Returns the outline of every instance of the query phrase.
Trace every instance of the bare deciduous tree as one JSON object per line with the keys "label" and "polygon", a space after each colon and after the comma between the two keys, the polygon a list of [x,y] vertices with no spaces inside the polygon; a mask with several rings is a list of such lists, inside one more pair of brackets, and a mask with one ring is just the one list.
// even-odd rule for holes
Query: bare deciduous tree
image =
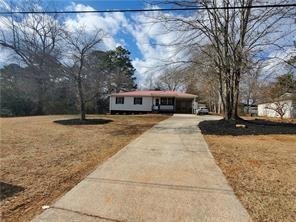
{"label": "bare deciduous tree", "polygon": [[[35,79],[37,88],[36,91],[36,97],[38,105],[36,113],[39,114],[44,114],[43,106],[45,93],[49,88],[50,82],[55,78],[58,73],[57,70],[60,64],[58,61],[61,55],[58,45],[60,43],[61,39],[62,30],[54,15],[50,16],[41,14],[23,15],[14,15],[16,14],[7,17],[3,16],[0,19],[3,28],[0,32],[0,47],[4,48],[12,53],[21,64],[27,67],[31,70],[31,76]],[[26,9],[30,9],[31,11],[40,10],[35,4],[26,5]]]}
{"label": "bare deciduous tree", "polygon": [[260,96],[260,79],[262,68],[261,64],[253,64],[248,66],[250,66],[250,67],[243,76],[241,80],[240,89],[240,97],[243,103],[247,104],[247,113],[251,112],[250,111],[250,107],[255,104]]}
{"label": "bare deciduous tree", "polygon": [[87,75],[86,70],[86,63],[87,57],[102,41],[104,34],[102,30],[96,30],[91,33],[87,33],[83,28],[79,28],[79,29],[72,31],[65,32],[65,36],[64,38],[66,42],[68,58],[65,63],[68,68],[70,76],[72,77],[75,83],[77,92],[77,96],[79,103],[80,117],[81,121],[86,120],[86,114],[85,105],[86,101],[85,94],[85,88],[84,81]]}
{"label": "bare deciduous tree", "polygon": [[163,74],[162,74],[157,78],[156,83],[155,82],[157,88],[161,89],[174,91],[176,90],[180,90],[185,87],[184,86],[185,75],[184,70],[179,70],[175,68],[169,68],[165,70]]}
{"label": "bare deciduous tree", "polygon": [[[13,82],[14,89],[9,90],[5,97],[6,105],[8,110],[16,104],[19,98],[25,103],[30,104],[30,111],[24,111],[23,113],[28,115],[60,113],[76,113],[78,108],[74,105],[79,105],[82,120],[85,119],[85,115],[86,109],[91,112],[98,111],[105,111],[108,105],[107,100],[107,94],[114,92],[136,88],[134,72],[135,70],[131,62],[129,51],[121,47],[105,52],[96,50],[96,46],[100,44],[104,35],[102,30],[93,30],[90,32],[82,28],[72,29],[59,17],[57,18],[55,14],[47,14],[43,7],[42,0],[35,0],[29,1],[25,0],[16,2],[13,0],[11,5],[4,3],[3,8],[8,11],[38,11],[38,13],[13,14],[5,16],[0,16],[0,48],[10,52],[16,65],[9,66],[4,68],[5,72],[1,72],[1,77],[6,79],[2,82],[7,82],[11,79],[15,78]],[[21,112],[15,112],[15,107],[10,115],[22,115]],[[20,87],[17,81],[23,82],[27,87]],[[102,110],[98,108],[99,104],[103,104]],[[15,67],[20,71],[14,72]],[[20,95],[23,91],[27,94]],[[0,0],[0,6],[2,9],[2,3]],[[61,95],[66,95],[63,99]]]}
{"label": "bare deciduous tree", "polygon": [[186,91],[190,93],[197,94],[199,102],[206,104],[211,112],[221,113],[221,99],[219,93],[219,83],[218,74],[216,70],[212,60],[207,56],[202,53],[195,53],[195,55],[193,58],[193,62],[187,71],[185,81],[186,87]]}
{"label": "bare deciduous tree", "polygon": [[286,113],[288,110],[288,104],[284,102],[276,101],[278,102],[274,102],[265,107],[267,109],[272,110],[277,113],[280,117],[282,120],[283,118],[283,117]]}
{"label": "bare deciduous tree", "polygon": [[[158,20],[167,24],[168,30],[180,33],[180,38],[173,44],[178,45],[182,45],[193,52],[198,49],[212,59],[219,81],[219,90],[223,104],[224,116],[226,120],[239,118],[237,109],[239,102],[240,82],[242,77],[246,72],[250,58],[254,59],[259,51],[271,46],[277,45],[278,40],[285,35],[289,34],[296,29],[288,28],[288,24],[294,21],[289,14],[293,8],[286,8],[282,7],[276,8],[252,8],[253,5],[262,2],[253,0],[243,0],[235,1],[223,0],[219,1],[213,0],[186,0],[182,1],[166,1],[166,3],[181,7],[193,7],[200,6],[206,9],[186,16],[166,13],[158,16]],[[280,3],[288,2],[284,0]],[[223,6],[223,10],[218,8]],[[283,27],[287,27],[286,31]],[[232,7],[238,7],[237,9]]]}

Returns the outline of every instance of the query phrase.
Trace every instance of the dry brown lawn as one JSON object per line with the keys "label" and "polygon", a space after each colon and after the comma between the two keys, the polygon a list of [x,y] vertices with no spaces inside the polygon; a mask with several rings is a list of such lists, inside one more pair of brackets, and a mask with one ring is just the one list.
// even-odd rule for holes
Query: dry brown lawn
{"label": "dry brown lawn", "polygon": [[250,214],[254,221],[263,222],[277,222],[284,221],[289,222],[296,221],[296,125],[260,125],[247,123],[248,129],[231,129],[227,126],[219,125],[219,121],[207,121],[207,123],[202,123],[201,128],[212,153],[223,172],[239,198]]}
{"label": "dry brown lawn", "polygon": [[111,116],[92,116],[89,118],[100,118],[112,120],[96,125],[62,125],[53,121],[64,119],[73,118],[73,116],[50,116],[3,118],[0,119],[1,127],[1,208],[3,221],[28,221],[41,211],[42,205],[48,205],[79,182],[99,164],[114,154],[138,136],[158,122],[169,117],[166,116],[154,115],[132,116]]}

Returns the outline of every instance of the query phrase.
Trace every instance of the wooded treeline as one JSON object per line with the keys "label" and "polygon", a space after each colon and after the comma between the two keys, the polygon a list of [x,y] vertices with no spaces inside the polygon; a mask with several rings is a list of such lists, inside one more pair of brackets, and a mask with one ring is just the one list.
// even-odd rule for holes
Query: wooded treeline
{"label": "wooded treeline", "polygon": [[[78,98],[79,94],[76,87],[77,81],[70,76],[63,74],[68,67],[55,67],[49,66],[47,72],[50,71],[52,75],[44,75],[44,73],[33,72],[30,66],[22,67],[16,64],[9,64],[0,69],[1,105],[1,116],[18,116],[33,115],[56,114],[72,114],[79,113],[80,109],[80,103]],[[129,52],[121,47],[117,47],[115,50],[105,51],[92,51],[87,56],[83,70],[83,88],[85,92],[84,98],[85,100],[85,112],[90,113],[104,113],[108,111],[109,105],[108,94],[115,92],[131,90],[136,88],[134,73],[135,70],[131,64],[129,57]],[[42,95],[40,95],[40,79],[42,76]],[[69,67],[69,69],[75,69],[76,67]]]}
{"label": "wooded treeline", "polygon": [[[214,66],[206,66],[203,68],[198,65],[193,64],[184,69],[168,69],[158,77],[155,80],[152,88],[160,90],[182,90],[193,94],[198,95],[198,101],[199,103],[207,106],[211,112],[218,113],[222,113],[223,107],[219,91],[219,79],[215,78],[215,75],[211,75]],[[255,67],[251,70],[241,79],[239,101],[238,107],[241,112],[244,106],[253,106],[259,103],[271,102],[277,99],[285,93],[294,93],[296,96],[296,57],[293,57],[284,63],[278,65],[284,69],[275,76],[264,76],[264,74],[261,67]]]}
{"label": "wooded treeline", "polygon": [[[44,13],[23,15],[16,14],[1,17],[0,44],[1,50],[5,49],[17,63],[4,66],[0,71],[1,91],[1,116],[37,115],[52,114],[79,113],[81,120],[85,119],[85,113],[99,113],[106,112],[109,106],[107,95],[114,92],[131,90],[137,87],[134,74],[135,70],[131,62],[129,51],[120,46],[113,50],[105,51],[100,50],[106,35],[104,30],[94,28],[91,32],[87,32],[84,27],[67,27],[62,23],[62,18]],[[37,4],[27,4],[24,9],[30,11],[41,11]]]}

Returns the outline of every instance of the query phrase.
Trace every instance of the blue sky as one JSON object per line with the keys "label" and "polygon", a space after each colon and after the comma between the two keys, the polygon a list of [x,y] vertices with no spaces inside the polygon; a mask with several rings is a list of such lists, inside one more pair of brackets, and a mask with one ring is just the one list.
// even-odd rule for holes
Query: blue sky
{"label": "blue sky", "polygon": [[[146,2],[139,0],[108,0],[110,1],[102,0],[49,0],[44,4],[49,8],[54,10],[57,9],[69,9],[69,5],[82,5],[86,7],[90,7],[97,10],[103,10],[124,9],[142,9],[146,7],[152,8],[154,6],[150,5]],[[144,59],[143,51],[137,45],[137,41],[131,33],[130,31],[125,28],[121,28],[123,29],[117,31],[113,37],[116,42],[120,44],[124,43],[124,47],[128,49],[131,53],[131,57],[133,60],[137,59],[141,60]],[[138,21],[137,17],[140,13],[123,13],[127,21],[131,25],[141,26],[142,21]],[[153,36],[149,36],[149,42],[152,47],[154,45],[158,42]]]}
{"label": "blue sky", "polygon": [[[75,27],[84,27],[87,32],[91,32],[97,29],[102,29],[107,36],[104,40],[104,45],[100,47],[104,50],[113,49],[120,44],[131,52],[131,57],[133,64],[136,69],[136,75],[139,85],[143,85],[148,78],[159,75],[164,66],[162,65],[168,60],[173,61],[182,55],[178,54],[176,47],[160,46],[172,42],[176,37],[176,33],[165,33],[162,24],[156,23],[153,17],[156,13],[99,13],[77,14],[67,14],[63,16],[63,24],[69,29],[75,29]],[[138,9],[156,7],[147,4],[147,2],[136,0],[122,1],[124,0],[111,0],[107,1],[95,0],[49,0],[43,2],[43,7],[47,10],[96,10],[129,9]],[[8,57],[6,52],[0,53],[0,64],[3,64]]]}
{"label": "blue sky", "polygon": [[47,3],[48,6],[51,7],[63,8],[67,6],[72,3],[88,5],[94,8],[99,10],[118,9],[134,9],[143,8],[144,6],[144,2],[139,0],[130,0],[126,1],[122,0],[108,0],[110,1],[102,0],[72,0],[74,1],[68,0],[48,0]]}
{"label": "blue sky", "polygon": [[[133,9],[146,8],[144,7],[148,5],[145,5],[143,1],[137,0],[130,0],[126,1],[120,0],[108,0],[110,1],[102,0],[73,0],[75,1],[69,0],[50,0],[46,2],[46,6],[52,9],[58,9],[62,8],[67,9],[69,6],[74,4],[79,5],[79,4],[92,7],[93,9],[100,10],[126,9]],[[142,60],[143,56],[140,51],[136,45],[136,41],[131,34],[125,30],[119,30],[114,37],[117,42],[121,42],[122,38],[126,44],[125,46],[129,51],[130,49],[132,59],[138,58]],[[131,13],[124,13],[124,14],[131,24],[133,22],[131,18]]]}
{"label": "blue sky", "polygon": [[[67,14],[63,16],[63,25],[68,29],[74,29],[78,27],[84,27],[86,31],[91,33],[96,29],[102,29],[105,33],[104,43],[100,48],[104,50],[110,50],[119,45],[123,46],[131,52],[132,63],[136,69],[136,76],[139,85],[144,86],[148,80],[159,75],[166,66],[165,64],[181,60],[184,61],[190,55],[179,48],[181,46],[163,46],[176,41],[174,40],[178,39],[178,32],[166,32],[162,23],[155,23],[155,17],[158,13],[124,13],[118,12],[116,13],[109,13]],[[126,1],[122,0],[48,0],[44,0],[43,7],[48,10],[77,10],[81,11],[86,10],[139,9],[147,7],[151,8],[156,6],[147,5],[147,1],[133,0]],[[263,51],[257,55],[264,59],[271,56],[285,57],[288,52],[279,52]],[[2,50],[0,53],[0,65],[12,62],[6,59],[9,58],[9,52]],[[273,60],[266,65],[266,70],[272,68],[277,62]],[[288,41],[290,41],[291,36],[287,36]],[[186,12],[186,15],[190,15],[191,12]],[[165,7],[169,7],[167,4]]]}

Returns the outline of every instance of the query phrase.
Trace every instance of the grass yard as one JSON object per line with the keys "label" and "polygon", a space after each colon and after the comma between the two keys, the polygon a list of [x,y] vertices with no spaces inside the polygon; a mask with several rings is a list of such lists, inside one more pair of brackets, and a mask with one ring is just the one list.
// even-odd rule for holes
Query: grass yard
{"label": "grass yard", "polygon": [[261,119],[260,122],[255,121],[246,123],[248,128],[244,129],[235,129],[233,125],[227,124],[221,120],[219,121],[205,121],[200,123],[201,129],[213,155],[235,192],[252,217],[253,221],[264,222],[277,222],[284,221],[289,222],[296,221],[296,125],[275,123],[270,121]]}
{"label": "grass yard", "polygon": [[130,116],[92,116],[88,118],[105,119],[105,121],[95,121],[88,125],[72,125],[76,123],[69,121],[57,123],[53,121],[73,118],[73,116],[49,116],[4,118],[0,118],[1,128],[1,212],[3,221],[28,221],[42,211],[41,206],[50,204],[57,198],[70,189],[80,181],[98,165],[117,152],[131,141],[158,122],[169,117],[167,116],[156,115]]}

